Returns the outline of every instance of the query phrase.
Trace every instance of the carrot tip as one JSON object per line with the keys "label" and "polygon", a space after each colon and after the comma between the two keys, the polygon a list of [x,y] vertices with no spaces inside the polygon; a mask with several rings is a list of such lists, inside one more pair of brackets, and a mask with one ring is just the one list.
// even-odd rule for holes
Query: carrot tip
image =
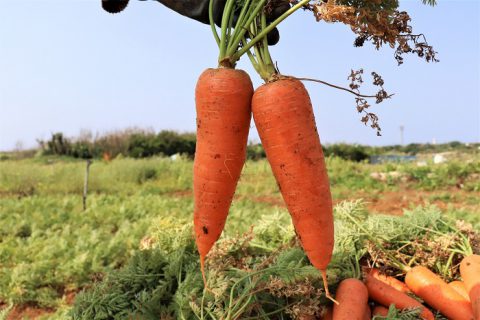
{"label": "carrot tip", "polygon": [[202,277],[204,283],[204,287],[209,291],[210,291],[208,288],[207,281],[205,273],[204,263],[205,259],[202,255],[200,258],[200,265]]}
{"label": "carrot tip", "polygon": [[204,262],[205,258],[204,257],[200,257],[200,264],[202,277],[204,284],[204,288],[205,290],[213,295],[215,295],[213,291],[213,290],[208,287],[207,281],[205,273],[205,269]]}

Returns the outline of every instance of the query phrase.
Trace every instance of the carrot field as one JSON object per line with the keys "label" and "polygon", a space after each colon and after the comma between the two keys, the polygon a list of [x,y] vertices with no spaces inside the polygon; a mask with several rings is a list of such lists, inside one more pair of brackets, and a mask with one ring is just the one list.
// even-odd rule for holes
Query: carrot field
{"label": "carrot field", "polygon": [[[212,252],[207,273],[214,295],[204,295],[198,265],[198,256],[190,233],[193,207],[192,180],[192,160],[185,158],[163,158],[133,159],[119,157],[111,161],[95,160],[91,167],[86,211],[82,207],[82,194],[84,185],[85,161],[54,157],[38,157],[29,159],[0,161],[0,319],[160,319],[247,319],[253,309],[265,319],[299,319],[304,309],[316,315],[328,301],[317,298],[322,289],[318,276],[299,247],[290,219],[267,161],[247,161],[240,180],[224,233]],[[363,262],[374,260],[391,272],[384,256],[371,245],[363,246],[362,232],[366,230],[396,248],[404,261],[422,262],[450,281],[458,276],[458,257],[449,253],[460,243],[459,234],[469,239],[474,251],[480,249],[478,233],[480,226],[480,156],[474,153],[435,165],[428,154],[423,162],[371,164],[364,162],[353,162],[334,157],[326,158],[335,206],[336,244],[330,274],[332,289],[343,278],[357,275]],[[437,247],[430,247],[434,239],[443,239]],[[351,217],[362,224],[362,230],[352,222]]]}

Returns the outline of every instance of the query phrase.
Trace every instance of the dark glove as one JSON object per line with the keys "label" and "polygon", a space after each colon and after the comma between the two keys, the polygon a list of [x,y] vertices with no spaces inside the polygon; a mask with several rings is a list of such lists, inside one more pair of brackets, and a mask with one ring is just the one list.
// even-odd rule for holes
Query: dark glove
{"label": "dark glove", "polygon": [[[209,0],[186,0],[182,1],[174,0],[155,0],[180,14],[209,25],[209,15],[208,10],[209,4]],[[289,0],[271,0],[270,5],[267,11],[267,21],[272,22],[290,8]],[[129,0],[102,0],[102,5],[103,9],[111,13],[116,13],[120,12],[127,7]],[[227,0],[214,0],[213,13],[213,21],[220,27],[224,7]],[[279,33],[277,28],[275,28],[267,35],[268,45],[275,45],[279,40]]]}

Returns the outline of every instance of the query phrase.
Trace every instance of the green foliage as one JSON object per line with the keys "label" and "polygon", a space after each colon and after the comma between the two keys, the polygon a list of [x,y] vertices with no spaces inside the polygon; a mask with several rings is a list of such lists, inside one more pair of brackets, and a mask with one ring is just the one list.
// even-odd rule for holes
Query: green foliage
{"label": "green foliage", "polygon": [[[225,237],[214,252],[208,267],[209,272],[208,283],[213,295],[203,290],[203,284],[199,269],[199,259],[191,232],[192,225],[188,223],[174,226],[170,219],[163,219],[160,223],[162,232],[158,231],[151,237],[155,240],[153,247],[137,254],[119,271],[110,273],[106,278],[78,296],[72,314],[74,319],[120,319],[127,318],[158,319],[158,315],[173,319],[212,319],[214,314],[220,318],[230,319],[257,315],[270,312],[283,313],[287,302],[281,291],[288,287],[291,291],[290,301],[299,300],[301,296],[294,296],[292,287],[309,279],[318,278],[318,271],[309,264],[301,248],[291,248],[280,252],[275,259],[268,258],[266,252],[256,247],[247,253],[249,240],[249,236]],[[254,301],[270,301],[264,306],[255,306]],[[283,283],[285,287],[274,288],[272,283]],[[248,271],[262,264],[262,268],[253,272]],[[265,246],[271,245],[260,241]],[[245,265],[239,266],[240,260]],[[269,226],[275,228],[276,223]]]}
{"label": "green foliage", "polygon": [[[327,302],[323,294],[320,272],[310,265],[305,254],[296,241],[290,223],[278,223],[276,214],[263,216],[253,230],[241,235],[224,236],[212,250],[207,261],[207,280],[210,291],[204,291],[190,223],[180,224],[165,218],[158,220],[155,228],[150,229],[152,242],[149,249],[136,254],[121,270],[111,272],[103,282],[97,283],[78,297],[72,312],[75,319],[117,319],[135,316],[142,319],[154,319],[160,315],[170,319],[269,319],[273,316],[285,319],[297,319],[302,315],[320,315]],[[409,256],[404,249],[406,243],[416,244],[435,243],[448,235],[469,234],[465,229],[457,229],[453,220],[444,220],[437,208],[419,208],[401,217],[368,215],[361,202],[344,202],[335,208],[336,223],[335,250],[328,271],[329,282],[333,291],[341,280],[347,277],[362,278],[361,266],[374,265],[392,268],[387,256],[379,256],[380,252],[368,244],[370,237],[378,238],[387,250]],[[440,251],[432,250],[414,254],[419,259],[414,263],[426,265],[441,275],[441,267],[449,263],[437,256]],[[378,319],[417,319],[419,310],[397,310],[391,308],[387,317]],[[453,250],[458,239],[444,249]],[[439,262],[431,266],[425,261],[433,259]],[[457,269],[450,277],[458,277]],[[273,234],[273,244],[268,236]]]}
{"label": "green foliage", "polygon": [[401,171],[406,173],[416,183],[418,187],[428,190],[433,190],[448,187],[446,186],[464,188],[468,190],[475,191],[480,190],[480,179],[471,179],[470,177],[480,177],[480,161],[473,161],[467,162],[453,161],[446,163],[440,164],[433,166],[425,166],[421,167],[411,166],[404,166],[400,167]]}
{"label": "green foliage", "polygon": [[418,308],[412,309],[398,310],[400,309],[395,308],[395,305],[391,305],[388,310],[388,313],[386,317],[380,316],[375,316],[371,319],[374,320],[414,320],[419,319],[420,312],[421,312]]}
{"label": "green foliage", "polygon": [[[191,223],[179,228],[177,226],[175,235],[178,242],[170,248],[157,247],[137,252],[121,270],[109,274],[103,281],[98,283],[90,290],[85,291],[78,296],[72,311],[73,319],[158,319],[159,314],[163,317],[171,316],[186,306],[178,304],[179,298],[175,293],[188,283],[199,288],[203,285],[201,278],[197,276],[195,280],[186,272],[198,274],[198,256],[192,236],[185,236],[191,234]],[[163,237],[168,238],[168,234]]]}
{"label": "green foliage", "polygon": [[9,313],[13,308],[14,305],[12,304],[9,305],[4,308],[5,309],[0,310],[0,320],[7,320],[7,317]]}
{"label": "green foliage", "polygon": [[266,155],[264,150],[261,144],[257,144],[249,143],[247,147],[247,158],[253,160],[258,160],[266,158]]}
{"label": "green foliage", "polygon": [[163,155],[170,156],[178,153],[187,155],[193,157],[195,150],[196,139],[194,134],[186,133],[188,134],[180,134],[173,131],[160,131],[157,135],[151,134],[146,135],[141,133],[132,135],[129,140],[128,155],[137,158],[143,158],[155,155]]}
{"label": "green foliage", "polygon": [[369,158],[368,148],[364,146],[359,145],[341,144],[333,144],[323,147],[325,156],[335,156],[345,160],[348,160],[358,162],[366,160]]}
{"label": "green foliage", "polygon": [[[163,273],[181,274],[170,279],[175,285],[168,285],[168,308],[157,309],[164,294],[159,288],[160,282],[144,281],[133,287],[136,294],[128,307],[131,313],[144,318],[159,312],[181,319],[198,318],[195,314],[208,318],[238,315],[267,319],[279,314],[286,319],[295,318],[300,310],[307,310],[311,314],[318,314],[325,303],[318,276],[295,241],[293,228],[267,161],[247,161],[221,241],[208,266],[208,282],[217,295],[203,295],[203,284],[198,269],[198,255],[185,244],[192,243],[191,234],[178,227],[189,228],[193,205],[191,185],[193,161],[183,158],[173,160],[166,158],[135,159],[118,157],[110,162],[95,161],[91,167],[89,196],[86,211],[81,211],[81,197],[85,167],[85,161],[50,156],[18,161],[6,160],[0,166],[0,288],[0,303],[28,304],[59,309],[45,319],[65,319],[69,309],[64,295],[87,287],[100,288],[103,275],[106,283],[117,276],[133,281],[131,264],[146,274],[158,274],[146,262],[157,259],[165,259]],[[326,159],[335,199],[356,197],[359,193],[383,195],[382,191],[394,190],[396,185],[375,180],[369,175],[373,172],[400,172],[408,177],[405,184],[412,188],[426,189],[435,188],[428,180],[435,174],[434,181],[451,198],[441,198],[447,202],[457,196],[451,190],[457,176],[463,179],[464,190],[469,192],[462,209],[452,207],[442,211],[432,207],[413,209],[403,217],[371,216],[362,203],[346,202],[336,205],[336,245],[329,273],[332,292],[343,277],[359,277],[364,261],[376,261],[377,265],[393,273],[391,261],[367,239],[366,233],[372,235],[393,252],[399,249],[397,258],[427,265],[448,280],[458,276],[457,264],[462,252],[479,252],[480,248],[468,244],[480,243],[473,235],[480,226],[480,217],[471,208],[479,205],[474,189],[478,182],[478,159],[418,167],[414,164],[389,164],[373,165],[348,161],[332,156]],[[171,253],[180,248],[187,250],[188,260],[179,260]],[[142,243],[153,243],[147,253],[139,253],[138,246]],[[363,230],[349,220],[345,212],[361,221]],[[113,302],[106,300],[96,305],[107,310]],[[453,218],[467,220],[465,224],[452,224]],[[267,303],[262,309],[256,307],[259,301]],[[114,289],[131,292],[125,286]],[[108,295],[110,287],[103,286],[104,292]],[[304,280],[292,277],[293,271]],[[295,293],[300,287],[305,294]],[[262,289],[253,295],[254,288]],[[125,274],[118,270],[131,270]],[[230,302],[230,294],[236,297]],[[254,224],[253,233],[248,232]]]}
{"label": "green foliage", "polygon": [[0,203],[0,218],[3,222],[0,226],[0,261],[6,261],[0,265],[0,300],[8,301],[16,304],[33,303],[46,307],[54,307],[60,304],[63,293],[77,290],[90,282],[92,275],[114,269],[124,264],[136,249],[145,231],[159,212],[167,212],[172,215],[187,216],[191,209],[191,201],[186,201],[149,195],[143,196],[139,195],[132,198],[126,198],[107,196],[90,196],[88,211],[81,211],[81,197],[42,198],[36,197],[10,200],[2,199]]}
{"label": "green foliage", "polygon": [[332,189],[338,188],[338,191],[347,190],[351,191],[352,190],[381,190],[385,188],[385,185],[377,181],[370,177],[370,173],[375,167],[363,164],[353,162],[334,157],[326,158],[326,163]]}
{"label": "green foliage", "polygon": [[175,154],[184,154],[193,157],[195,150],[196,139],[195,134],[189,133],[178,133],[174,131],[161,131],[157,134],[150,132],[139,130],[125,130],[106,134],[102,136],[93,137],[92,133],[87,133],[77,138],[66,138],[61,132],[53,134],[50,140],[46,141],[39,141],[40,147],[44,150],[44,154],[49,155],[69,156],[84,159],[99,158],[106,154],[115,157],[120,154],[137,158],[152,157],[150,156],[161,155],[169,156]]}
{"label": "green foliage", "polygon": [[58,155],[68,155],[70,150],[70,141],[63,136],[63,133],[59,132],[52,134],[51,140],[47,142],[48,150],[51,154]]}
{"label": "green foliage", "polygon": [[[180,133],[169,130],[163,130],[157,133],[152,131],[137,129],[126,129],[94,136],[91,132],[84,132],[75,138],[66,138],[62,132],[54,133],[48,141],[38,140],[43,155],[49,155],[66,156],[84,159],[101,158],[105,153],[114,158],[119,154],[135,158],[145,158],[155,156],[170,156],[176,154],[183,154],[193,159],[195,153],[196,137],[195,133]],[[466,144],[457,141],[441,144],[428,144],[413,143],[403,146],[397,145],[376,147],[343,143],[322,145],[326,157],[332,156],[351,161],[360,162],[367,160],[372,155],[405,155],[403,154],[414,155],[426,153],[459,152],[473,154],[478,154],[480,144]],[[259,160],[266,158],[265,151],[260,143],[250,143],[247,147],[247,158],[253,160]],[[0,161],[19,157],[12,153],[2,153],[0,157]],[[352,6],[364,6],[363,0],[359,2],[347,0]],[[35,150],[29,150],[21,158],[31,157],[35,154]],[[379,6],[386,6],[387,2],[383,1]],[[370,5],[379,5],[372,2]]]}

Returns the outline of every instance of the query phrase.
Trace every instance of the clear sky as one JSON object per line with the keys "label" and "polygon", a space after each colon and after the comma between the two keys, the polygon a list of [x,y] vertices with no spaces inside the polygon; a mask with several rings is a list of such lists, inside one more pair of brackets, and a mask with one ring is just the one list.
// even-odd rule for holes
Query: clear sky
{"label": "clear sky", "polygon": [[[100,132],[133,127],[195,131],[194,89],[197,77],[206,67],[216,67],[217,49],[208,26],[181,16],[154,1],[141,2],[133,0],[122,14],[109,15],[100,8],[100,0],[0,0],[0,150],[12,150],[19,141],[25,148],[35,146],[37,138],[48,139],[52,132],[61,131],[73,137],[83,129]],[[354,35],[345,25],[317,23],[309,12],[297,12],[280,26],[281,40],[271,51],[282,73],[302,77],[313,77],[344,86],[348,85],[347,76],[352,68],[364,68],[367,73],[375,71],[384,76],[386,90],[396,94],[392,99],[372,108],[380,117],[383,137],[376,137],[375,132],[361,123],[355,109],[354,98],[349,94],[314,83],[306,83],[312,99],[322,143],[344,142],[377,145],[396,144],[400,142],[399,126],[405,126],[404,143],[460,140],[466,142],[478,142],[480,138],[480,44],[480,1],[439,0],[437,7],[423,6],[420,0],[403,0],[400,7],[410,13],[415,33],[422,32],[438,52],[439,64],[428,64],[414,56],[407,56],[403,66],[397,66],[392,49],[386,47],[377,52],[369,43],[362,48],[353,48]],[[259,86],[261,81],[248,64],[248,59],[243,59],[237,66],[250,72],[254,85]],[[258,136],[252,122],[251,140],[258,141]],[[365,86],[364,90],[372,92],[374,88]]]}

